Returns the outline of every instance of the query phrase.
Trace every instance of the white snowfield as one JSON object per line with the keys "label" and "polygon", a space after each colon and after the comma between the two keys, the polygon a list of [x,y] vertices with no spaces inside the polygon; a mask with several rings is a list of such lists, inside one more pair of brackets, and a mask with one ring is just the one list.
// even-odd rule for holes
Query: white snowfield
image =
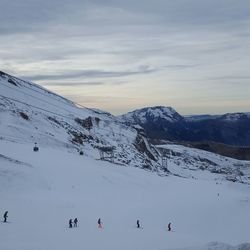
{"label": "white snowfield", "polygon": [[[0,211],[2,215],[5,210],[9,211],[9,223],[0,223],[0,250],[65,250],[72,249],[77,250],[84,249],[97,250],[101,249],[116,250],[165,250],[170,249],[223,250],[250,249],[250,245],[245,243],[244,247],[235,248],[222,244],[216,244],[205,246],[208,242],[223,242],[235,246],[249,241],[250,209],[250,190],[248,185],[224,181],[218,185],[214,180],[196,179],[186,179],[174,176],[162,177],[154,173],[135,168],[128,168],[80,155],[62,148],[39,147],[39,152],[33,152],[33,144],[23,143],[16,143],[0,140],[0,198],[1,202]],[[79,227],[70,229],[67,221],[76,217],[79,221]],[[98,229],[97,222],[99,216],[103,221],[104,229]],[[136,229],[136,223],[138,218],[144,229]],[[168,222],[172,223],[172,232],[167,231]]]}
{"label": "white snowfield", "polygon": [[[156,148],[148,142],[146,138],[139,134],[140,127],[136,129],[122,124],[119,120],[106,112],[78,107],[71,102],[34,84],[13,77],[0,72],[0,216],[9,211],[8,223],[0,223],[0,250],[102,250],[171,250],[175,249],[196,250],[243,250],[250,249],[250,236],[249,232],[250,224],[250,162],[239,161],[206,152],[177,145],[162,145]],[[101,161],[97,146],[105,147],[114,147],[114,164],[106,161]],[[68,221],[76,217],[79,221],[79,228],[68,228]],[[167,167],[162,165],[160,151],[164,149],[167,153]],[[104,229],[97,229],[97,219],[102,218]],[[33,152],[34,141],[38,143],[39,151]],[[139,219],[143,229],[136,229],[136,222]],[[168,233],[167,228],[168,222],[172,222],[172,231]],[[78,154],[81,149],[85,155]]]}

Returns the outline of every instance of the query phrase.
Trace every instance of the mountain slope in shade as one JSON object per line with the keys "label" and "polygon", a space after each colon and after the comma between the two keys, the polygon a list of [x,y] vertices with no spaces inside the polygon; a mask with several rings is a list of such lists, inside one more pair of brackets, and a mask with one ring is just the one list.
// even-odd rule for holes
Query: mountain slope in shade
{"label": "mountain slope in shade", "polygon": [[179,114],[171,107],[155,106],[157,107],[150,107],[137,110],[128,113],[119,117],[119,119],[127,124],[140,125],[144,129],[146,134],[149,138],[158,139],[166,139],[173,140],[178,137],[179,132],[178,130],[179,124],[182,125],[185,119]]}
{"label": "mountain slope in shade", "polygon": [[156,106],[134,111],[121,116],[125,123],[135,124],[139,125],[144,129],[147,136],[152,139],[163,139],[182,142],[184,141],[189,142],[215,142],[238,146],[250,146],[250,113],[230,113],[223,115],[210,116],[210,115],[193,116],[183,117],[174,110],[168,107]]}

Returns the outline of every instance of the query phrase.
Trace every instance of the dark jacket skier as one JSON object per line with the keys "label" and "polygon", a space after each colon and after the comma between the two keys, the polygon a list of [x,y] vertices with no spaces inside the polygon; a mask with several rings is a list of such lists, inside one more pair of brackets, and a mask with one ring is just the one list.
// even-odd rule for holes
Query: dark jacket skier
{"label": "dark jacket skier", "polygon": [[77,227],[78,219],[76,217],[74,220],[74,227]]}
{"label": "dark jacket skier", "polygon": [[140,228],[140,223],[138,219],[137,222],[137,228]]}
{"label": "dark jacket skier", "polygon": [[5,212],[3,218],[4,216],[4,222],[7,222],[8,215],[8,211]]}
{"label": "dark jacket skier", "polygon": [[168,226],[168,231],[171,231],[171,223],[169,223]]}
{"label": "dark jacket skier", "polygon": [[70,219],[69,222],[69,228],[72,228],[72,219]]}
{"label": "dark jacket skier", "polygon": [[102,223],[100,218],[99,217],[97,224],[98,222],[98,228],[102,228]]}

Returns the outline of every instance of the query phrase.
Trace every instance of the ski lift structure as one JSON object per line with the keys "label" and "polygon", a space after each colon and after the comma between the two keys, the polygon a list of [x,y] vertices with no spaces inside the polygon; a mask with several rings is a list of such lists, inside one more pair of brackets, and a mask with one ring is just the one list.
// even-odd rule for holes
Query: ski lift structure
{"label": "ski lift structure", "polygon": [[100,158],[100,160],[104,160],[109,161],[113,163],[114,163],[114,153],[115,147],[113,146],[98,146],[97,148],[99,152]]}
{"label": "ski lift structure", "polygon": [[34,152],[38,152],[39,150],[39,146],[38,148],[37,144],[36,142],[33,148],[33,150]]}
{"label": "ski lift structure", "polygon": [[169,172],[168,167],[168,160],[169,156],[167,155],[171,155],[171,151],[166,149],[160,149],[160,153],[161,163],[162,169],[163,169],[168,172]]}
{"label": "ski lift structure", "polygon": [[168,160],[166,154],[162,154],[161,158],[162,162],[162,167],[165,169],[167,169],[168,165]]}

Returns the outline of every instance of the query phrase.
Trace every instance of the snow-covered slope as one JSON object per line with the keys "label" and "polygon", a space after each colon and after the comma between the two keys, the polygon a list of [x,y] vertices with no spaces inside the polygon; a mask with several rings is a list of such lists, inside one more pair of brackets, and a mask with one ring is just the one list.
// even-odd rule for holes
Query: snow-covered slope
{"label": "snow-covered slope", "polygon": [[167,167],[171,174],[187,178],[193,178],[198,179],[202,178],[209,179],[213,179],[219,182],[222,180],[226,180],[234,182],[239,182],[243,183],[250,184],[250,161],[241,161],[219,155],[202,150],[183,146],[174,144],[168,144],[166,145],[159,145],[157,146],[164,156],[166,157]]}
{"label": "snow-covered slope", "polygon": [[24,81],[4,73],[0,71],[0,137],[13,141],[24,142],[52,147],[66,147],[72,150],[82,151],[97,158],[100,150],[106,150],[106,159],[111,160],[112,153],[107,151],[113,150],[115,163],[143,168],[154,171],[161,172],[161,168],[158,162],[158,155],[153,146],[134,129],[119,122],[115,117],[108,113],[98,110],[94,110],[77,106],[72,102],[37,85],[30,82]]}
{"label": "snow-covered slope", "polygon": [[[249,186],[221,180],[220,182],[207,177],[216,175],[208,172],[205,179],[202,171],[197,172],[198,179],[190,179],[173,176],[164,177],[136,168],[119,167],[107,162],[95,160],[91,157],[82,156],[63,147],[53,148],[41,146],[39,152],[34,152],[28,143],[16,143],[0,140],[0,191],[1,203],[0,210],[1,216],[7,209],[9,212],[8,223],[0,223],[1,250],[66,250],[70,249],[79,250],[86,249],[97,250],[101,249],[116,250],[167,250],[171,249],[206,250],[249,250],[249,244],[244,248],[229,248],[228,244],[237,245],[249,242],[250,206],[250,199]],[[76,217],[79,221],[79,228],[68,229],[68,220]],[[103,221],[104,229],[98,229],[96,220],[100,217]],[[144,229],[136,229],[136,223],[138,218]],[[226,244],[216,244],[205,246],[208,242],[222,242]],[[172,223],[172,232],[167,231],[168,222]]]}
{"label": "snow-covered slope", "polygon": [[[206,161],[207,169],[211,172],[226,172],[228,179],[235,180],[228,176],[235,175],[236,165],[245,165],[242,162],[223,157],[216,161],[219,157],[207,152],[204,156],[203,151],[192,149],[185,149],[181,146],[176,146],[176,150],[182,151],[178,154],[171,154],[169,157],[173,164],[174,168],[167,167],[162,163],[161,152],[148,141],[139,125],[132,127],[124,124],[121,116],[119,119],[106,112],[76,106],[74,103],[37,85],[17,78],[1,72],[0,75],[0,139],[25,144],[29,144],[31,149],[35,142],[40,146],[52,148],[66,148],[72,152],[82,152],[86,155],[96,159],[103,158],[120,165],[137,167],[156,172],[161,175],[178,174],[176,171],[176,166],[181,164],[183,168],[189,168],[187,173],[178,175],[193,177],[190,168],[204,169],[204,161]],[[171,124],[172,121],[183,120],[181,116],[171,108],[161,107],[155,107],[135,111],[131,117],[139,117],[143,122],[143,119],[162,119],[166,120]],[[187,150],[192,155],[198,155],[186,160],[186,154]],[[247,176],[244,182],[248,182]],[[236,181],[242,181],[237,178]]]}

